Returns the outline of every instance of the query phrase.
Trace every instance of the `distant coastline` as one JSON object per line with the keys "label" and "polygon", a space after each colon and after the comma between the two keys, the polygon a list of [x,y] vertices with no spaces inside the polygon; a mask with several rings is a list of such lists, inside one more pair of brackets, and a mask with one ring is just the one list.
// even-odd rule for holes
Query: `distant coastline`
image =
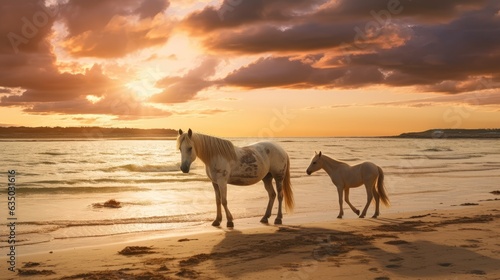
{"label": "distant coastline", "polygon": [[436,139],[463,139],[467,138],[482,139],[496,139],[500,138],[500,129],[431,129],[425,131],[417,132],[413,132],[403,133],[397,136],[390,136],[390,138],[413,138]]}
{"label": "distant coastline", "polygon": [[[0,127],[0,139],[79,139],[88,140],[111,139],[173,139],[177,137],[177,130],[171,129],[150,129],[128,128],[118,128],[88,127],[22,127]],[[431,129],[426,131],[401,133],[401,135],[377,137],[375,138],[410,138],[433,139],[463,139],[467,138],[482,139],[500,139],[500,129]]]}
{"label": "distant coastline", "polygon": [[84,139],[88,140],[111,139],[171,139],[177,137],[177,131],[172,129],[148,129],[126,128],[114,128],[92,127],[0,127],[0,139]]}

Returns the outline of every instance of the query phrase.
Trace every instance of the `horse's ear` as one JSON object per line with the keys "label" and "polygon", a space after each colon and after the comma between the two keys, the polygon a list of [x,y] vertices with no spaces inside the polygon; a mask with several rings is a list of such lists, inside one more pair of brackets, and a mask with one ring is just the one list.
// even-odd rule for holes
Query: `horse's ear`
{"label": "horse's ear", "polygon": [[182,135],[183,133],[182,129],[179,129],[178,131],[179,135]]}
{"label": "horse's ear", "polygon": [[321,150],[318,155],[320,158],[322,154]]}
{"label": "horse's ear", "polygon": [[315,155],[317,155],[317,152],[315,150]]}
{"label": "horse's ear", "polygon": [[189,138],[193,137],[192,136],[192,130],[190,129],[189,128],[188,133]]}

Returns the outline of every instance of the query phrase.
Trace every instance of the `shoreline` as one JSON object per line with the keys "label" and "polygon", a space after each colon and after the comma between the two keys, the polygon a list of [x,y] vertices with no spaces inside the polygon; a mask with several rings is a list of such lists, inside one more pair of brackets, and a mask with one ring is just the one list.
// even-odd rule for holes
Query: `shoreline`
{"label": "shoreline", "polygon": [[[327,279],[334,276],[338,279],[400,279],[404,278],[447,279],[451,276],[472,279],[494,279],[500,277],[498,269],[500,246],[498,239],[500,211],[497,201],[482,201],[477,205],[384,214],[377,219],[366,218],[362,219],[351,217],[340,220],[315,214],[302,214],[298,217],[286,216],[281,226],[259,224],[255,218],[238,220],[234,229],[214,228],[207,223],[192,231],[170,235],[158,235],[121,242],[98,244],[27,255],[19,255],[17,267],[22,273],[8,272],[7,276],[13,279],[21,275],[31,275],[41,279],[103,279],[143,277],[150,279],[229,279],[234,278],[257,279],[265,277],[275,279],[282,277],[296,279]],[[118,254],[125,249],[129,250],[129,255]]]}

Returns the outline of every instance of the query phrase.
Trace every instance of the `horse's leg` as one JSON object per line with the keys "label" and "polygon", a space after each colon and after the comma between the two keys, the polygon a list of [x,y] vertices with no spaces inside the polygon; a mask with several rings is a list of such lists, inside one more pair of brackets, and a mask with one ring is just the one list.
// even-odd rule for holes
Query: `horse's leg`
{"label": "horse's leg", "polygon": [[344,189],[345,197],[344,199],[345,201],[350,207],[354,213],[356,213],[359,217],[360,211],[353,206],[350,202],[349,197],[349,191],[350,189],[348,188],[346,188]]}
{"label": "horse's leg", "polygon": [[216,198],[217,215],[215,219],[212,224],[212,226],[219,226],[222,219],[221,206],[221,199],[219,186],[215,183],[212,183],[213,185]]}
{"label": "horse's leg", "polygon": [[260,221],[262,223],[268,224],[268,219],[271,215],[272,209],[276,195],[276,191],[275,193],[272,183],[273,176],[269,173],[262,180],[264,183],[265,188],[268,193],[269,199],[268,205],[265,213],[263,217]]}
{"label": "horse's leg", "polygon": [[343,199],[344,187],[342,186],[337,186],[339,202],[339,209],[340,207],[339,215],[336,217],[340,219],[342,218],[344,214],[343,207]]}
{"label": "horse's leg", "polygon": [[373,198],[373,194],[372,189],[373,191],[373,186],[370,184],[365,184],[365,186],[367,194],[367,202],[360,216],[358,217],[363,218],[364,218],[366,214],[368,208]]}
{"label": "horse's leg", "polygon": [[[380,196],[377,190],[373,189],[373,191],[372,191],[375,202],[376,209],[374,215],[373,214],[372,218],[376,218],[378,217],[380,213],[379,212]],[[374,187],[375,185],[377,183],[374,183]]]}
{"label": "horse's leg", "polygon": [[228,228],[232,228],[234,227],[232,214],[230,212],[227,205],[227,182],[223,181],[219,182],[218,183],[221,199],[221,203],[225,210],[227,222],[227,226]]}
{"label": "horse's leg", "polygon": [[277,216],[274,222],[274,224],[282,224],[282,209],[283,193],[282,189],[283,181],[283,177],[278,177],[276,178],[275,179],[276,184],[276,188],[278,195],[278,211]]}

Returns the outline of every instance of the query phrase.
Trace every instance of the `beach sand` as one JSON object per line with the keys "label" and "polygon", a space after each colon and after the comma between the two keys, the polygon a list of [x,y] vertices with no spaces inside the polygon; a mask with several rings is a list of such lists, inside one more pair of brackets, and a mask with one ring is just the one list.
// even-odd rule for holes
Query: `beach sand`
{"label": "beach sand", "polygon": [[367,218],[363,219],[355,218],[353,214],[341,220],[335,218],[336,213],[323,214],[332,216],[320,222],[308,223],[305,217],[300,223],[285,214],[283,226],[260,225],[255,218],[254,227],[238,228],[238,220],[234,220],[236,227],[230,231],[224,227],[197,234],[144,239],[131,242],[91,246],[19,256],[17,273],[1,273],[8,279],[16,279],[24,275],[34,276],[38,279],[380,279],[500,279],[500,203],[496,200],[469,206],[456,206],[446,209],[412,212],[383,214],[377,219]]}

